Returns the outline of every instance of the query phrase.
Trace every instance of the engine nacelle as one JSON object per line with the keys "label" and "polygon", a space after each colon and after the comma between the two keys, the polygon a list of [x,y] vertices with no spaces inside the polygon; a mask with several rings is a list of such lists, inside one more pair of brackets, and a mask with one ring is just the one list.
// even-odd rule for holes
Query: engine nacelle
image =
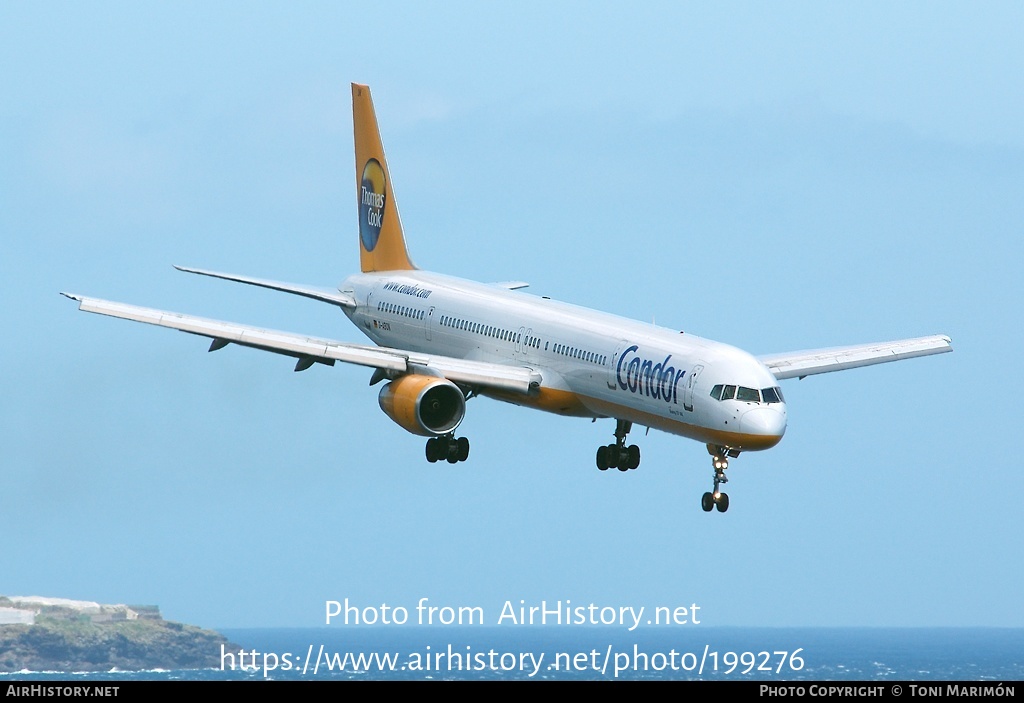
{"label": "engine nacelle", "polygon": [[401,377],[385,385],[381,390],[379,396],[380,407],[392,420],[411,433],[423,436],[439,436],[454,431],[465,416],[465,398],[461,390],[449,380],[437,377],[411,374]]}

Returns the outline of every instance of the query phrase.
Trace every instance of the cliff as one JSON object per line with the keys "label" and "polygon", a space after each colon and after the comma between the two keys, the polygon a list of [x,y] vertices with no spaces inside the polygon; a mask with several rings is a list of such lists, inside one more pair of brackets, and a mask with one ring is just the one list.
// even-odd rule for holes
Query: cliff
{"label": "cliff", "polygon": [[90,671],[209,668],[219,666],[221,646],[238,649],[218,633],[189,625],[163,620],[154,606],[103,606],[93,603],[55,599],[0,597],[0,606],[9,612],[21,610],[27,613],[22,622],[0,625],[0,671]]}

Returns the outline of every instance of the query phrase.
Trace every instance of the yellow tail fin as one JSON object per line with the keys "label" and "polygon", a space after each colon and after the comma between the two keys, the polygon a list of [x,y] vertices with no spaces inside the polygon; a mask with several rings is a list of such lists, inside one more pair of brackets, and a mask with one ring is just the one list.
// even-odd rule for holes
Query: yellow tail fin
{"label": "yellow tail fin", "polygon": [[366,85],[352,84],[353,114],[355,148],[357,198],[359,217],[360,264],[363,272],[416,269],[408,255],[400,218],[369,89]]}

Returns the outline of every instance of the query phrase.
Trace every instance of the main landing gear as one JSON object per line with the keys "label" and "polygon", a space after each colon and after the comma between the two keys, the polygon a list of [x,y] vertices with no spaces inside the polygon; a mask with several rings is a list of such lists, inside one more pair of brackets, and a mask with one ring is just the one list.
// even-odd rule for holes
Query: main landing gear
{"label": "main landing gear", "polygon": [[714,486],[712,492],[705,492],[702,497],[701,504],[703,511],[709,512],[716,508],[721,513],[727,512],[729,505],[729,498],[727,494],[719,490],[720,484],[729,482],[724,472],[728,467],[728,457],[735,457],[739,456],[739,451],[720,446],[708,444],[707,448],[712,457],[712,461],[714,472]]}
{"label": "main landing gear", "polygon": [[597,467],[602,471],[612,468],[617,468],[623,472],[638,468],[640,461],[640,448],[636,445],[631,445],[627,447],[625,443],[626,437],[631,429],[632,423],[624,420],[617,420],[615,433],[616,443],[598,447],[596,458]]}
{"label": "main landing gear", "polygon": [[470,446],[468,438],[462,437],[456,438],[452,432],[438,437],[434,437],[427,440],[425,452],[428,462],[432,463],[445,460],[452,464],[464,461],[468,458]]}

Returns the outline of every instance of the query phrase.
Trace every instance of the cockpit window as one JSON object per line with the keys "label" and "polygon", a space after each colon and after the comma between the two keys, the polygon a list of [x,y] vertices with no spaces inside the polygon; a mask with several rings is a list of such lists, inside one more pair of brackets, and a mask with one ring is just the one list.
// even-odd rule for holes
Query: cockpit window
{"label": "cockpit window", "polygon": [[777,387],[766,388],[759,390],[750,388],[719,384],[713,387],[710,394],[712,398],[723,401],[735,399],[739,401],[750,402],[781,403],[785,402],[783,397],[781,388]]}
{"label": "cockpit window", "polygon": [[736,399],[740,401],[753,402],[760,402],[760,394],[758,390],[745,387],[738,387]]}
{"label": "cockpit window", "polygon": [[784,402],[784,400],[781,389],[782,388],[776,387],[761,389],[762,396],[765,402],[770,403],[779,403]]}

